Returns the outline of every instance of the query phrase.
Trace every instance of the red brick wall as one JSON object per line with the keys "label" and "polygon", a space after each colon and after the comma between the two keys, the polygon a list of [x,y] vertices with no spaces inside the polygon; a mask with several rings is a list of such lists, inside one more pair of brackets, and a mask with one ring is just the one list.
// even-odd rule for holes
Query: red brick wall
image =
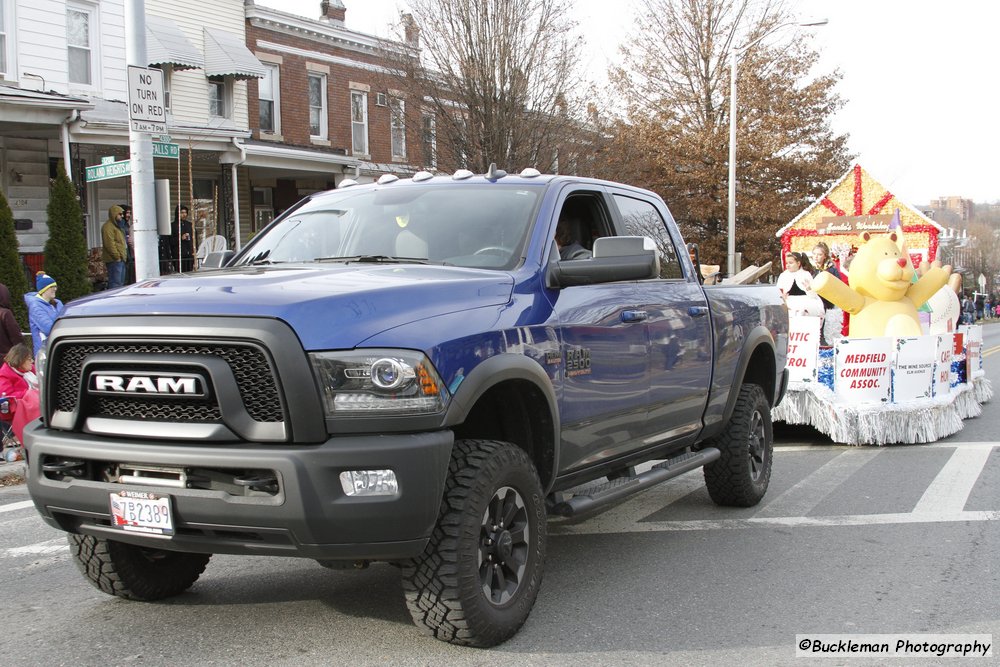
{"label": "red brick wall", "polygon": [[[283,52],[272,51],[257,45],[258,40],[266,41],[369,63],[378,63],[377,58],[361,53],[346,50],[321,41],[254,26],[248,21],[246,26],[248,47],[254,53],[271,53],[281,57],[279,84],[280,94],[280,132],[284,144],[301,147],[316,148],[309,135],[308,80],[307,58]],[[379,81],[379,75],[371,71],[319,60],[312,61],[330,68],[327,80],[328,139],[331,149],[342,149],[347,155],[351,155],[352,141],[350,111],[350,81],[371,85],[368,97],[368,135],[370,160],[377,162],[392,162],[390,136],[390,115],[388,106],[376,106],[376,92],[385,92],[385,83]],[[419,114],[411,113],[419,109],[419,101],[406,100],[407,121],[406,132],[407,164],[419,164],[421,158]],[[259,104],[257,80],[252,78],[248,84],[249,119],[254,138],[260,138],[259,123]]]}

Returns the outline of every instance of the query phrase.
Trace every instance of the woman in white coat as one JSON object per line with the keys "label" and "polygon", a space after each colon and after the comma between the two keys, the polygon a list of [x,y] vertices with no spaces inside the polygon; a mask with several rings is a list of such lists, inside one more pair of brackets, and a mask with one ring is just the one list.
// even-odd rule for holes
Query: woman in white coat
{"label": "woman in white coat", "polygon": [[785,254],[785,270],[778,276],[777,285],[786,303],[790,316],[817,316],[822,318],[824,314],[824,307],[821,299],[812,289],[812,275],[810,271],[811,267],[805,253],[789,252]]}

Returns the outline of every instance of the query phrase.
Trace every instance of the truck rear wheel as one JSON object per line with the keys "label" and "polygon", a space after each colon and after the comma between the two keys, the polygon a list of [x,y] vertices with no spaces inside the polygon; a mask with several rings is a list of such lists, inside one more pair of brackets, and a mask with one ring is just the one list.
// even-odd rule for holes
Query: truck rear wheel
{"label": "truck rear wheel", "polygon": [[206,554],[184,553],[141,547],[87,535],[69,534],[68,538],[72,554],[77,565],[84,576],[96,587],[107,594],[138,601],[153,601],[177,595],[191,587],[203,572],[212,555]]}
{"label": "truck rear wheel", "polygon": [[522,449],[505,442],[468,440],[455,442],[438,522],[423,555],[404,564],[402,575],[407,604],[414,621],[424,633],[450,643],[481,647],[495,646],[512,637],[524,623],[534,603],[540,587],[546,547],[545,506],[539,479],[532,461]]}
{"label": "truck rear wheel", "polygon": [[762,388],[755,384],[742,384],[732,416],[723,433],[716,437],[710,444],[720,450],[722,457],[704,467],[704,476],[709,495],[716,504],[726,506],[750,507],[756,505],[765,495],[771,474],[773,455],[773,433],[770,409]]}

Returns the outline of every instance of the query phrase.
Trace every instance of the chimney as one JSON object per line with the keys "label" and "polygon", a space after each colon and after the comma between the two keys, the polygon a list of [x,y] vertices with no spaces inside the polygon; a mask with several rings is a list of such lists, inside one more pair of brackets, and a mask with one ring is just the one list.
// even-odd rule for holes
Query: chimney
{"label": "chimney", "polygon": [[341,0],[321,0],[321,15],[319,20],[325,22],[329,22],[342,27],[344,26],[346,12],[346,8]]}
{"label": "chimney", "polygon": [[420,30],[415,21],[410,13],[404,13],[401,18],[404,30],[404,37],[406,44],[414,48],[419,48],[419,44]]}

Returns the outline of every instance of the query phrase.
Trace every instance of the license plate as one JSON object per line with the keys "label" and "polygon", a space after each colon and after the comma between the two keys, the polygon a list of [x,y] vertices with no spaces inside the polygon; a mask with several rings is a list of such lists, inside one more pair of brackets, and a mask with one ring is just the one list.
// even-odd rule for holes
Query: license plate
{"label": "license plate", "polygon": [[112,527],[127,531],[164,535],[170,535],[174,534],[170,502],[170,497],[141,491],[123,491],[110,493],[111,523]]}

